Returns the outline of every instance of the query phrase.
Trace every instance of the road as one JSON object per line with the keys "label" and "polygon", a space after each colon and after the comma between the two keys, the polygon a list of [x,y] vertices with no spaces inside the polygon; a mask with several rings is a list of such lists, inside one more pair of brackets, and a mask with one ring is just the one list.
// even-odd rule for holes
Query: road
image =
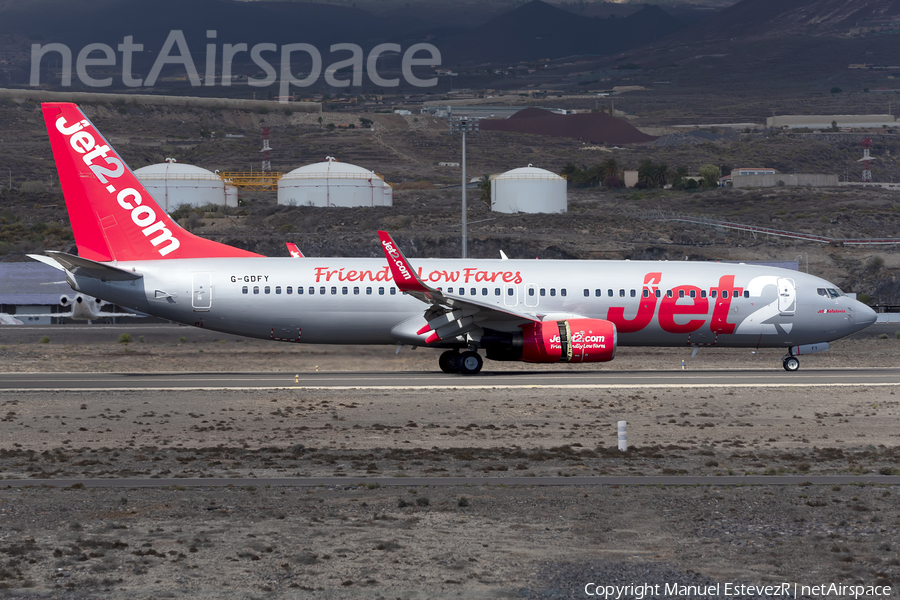
{"label": "road", "polygon": [[452,387],[469,389],[514,388],[573,388],[634,389],[660,387],[682,388],[735,387],[809,387],[843,385],[900,386],[900,368],[807,370],[791,373],[775,368],[763,370],[742,369],[709,371],[647,371],[529,372],[485,371],[476,376],[451,375],[438,372],[330,372],[294,374],[286,373],[209,373],[187,372],[157,373],[0,373],[0,392],[41,391],[178,390],[260,390],[297,388],[310,389],[444,389]]}

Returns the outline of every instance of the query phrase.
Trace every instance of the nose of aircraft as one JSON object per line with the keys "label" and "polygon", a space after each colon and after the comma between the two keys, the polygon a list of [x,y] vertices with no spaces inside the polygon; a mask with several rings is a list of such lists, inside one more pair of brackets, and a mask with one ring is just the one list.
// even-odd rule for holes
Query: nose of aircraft
{"label": "nose of aircraft", "polygon": [[853,322],[860,330],[873,324],[877,318],[877,313],[870,307],[856,300],[852,300],[852,304],[850,306],[852,313]]}

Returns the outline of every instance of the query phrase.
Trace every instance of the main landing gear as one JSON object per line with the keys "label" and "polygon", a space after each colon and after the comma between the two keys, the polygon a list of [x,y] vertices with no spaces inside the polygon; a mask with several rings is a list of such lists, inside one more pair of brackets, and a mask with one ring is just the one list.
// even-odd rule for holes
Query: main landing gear
{"label": "main landing gear", "polygon": [[483,360],[477,352],[472,351],[468,351],[461,353],[455,350],[449,350],[441,354],[439,361],[439,365],[442,371],[446,373],[458,373],[466,375],[473,375],[479,373],[483,366]]}
{"label": "main landing gear", "polygon": [[786,371],[793,372],[798,370],[800,366],[799,359],[795,356],[789,354],[783,358],[783,367]]}

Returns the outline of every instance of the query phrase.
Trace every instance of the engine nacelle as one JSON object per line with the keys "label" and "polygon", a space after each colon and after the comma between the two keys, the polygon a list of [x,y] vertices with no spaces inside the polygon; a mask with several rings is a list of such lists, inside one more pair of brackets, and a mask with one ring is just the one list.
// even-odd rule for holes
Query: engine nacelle
{"label": "engine nacelle", "polygon": [[482,339],[482,345],[486,348],[487,358],[495,360],[518,360],[537,363],[572,362],[605,362],[614,359],[617,342],[617,333],[615,325],[609,321],[598,319],[568,319],[570,320],[534,322],[521,326],[522,334],[487,334]]}

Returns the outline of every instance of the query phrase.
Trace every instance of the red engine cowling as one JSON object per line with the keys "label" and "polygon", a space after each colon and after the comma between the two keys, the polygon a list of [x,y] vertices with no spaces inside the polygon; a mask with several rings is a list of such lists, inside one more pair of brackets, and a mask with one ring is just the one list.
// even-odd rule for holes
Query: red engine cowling
{"label": "red engine cowling", "polygon": [[523,326],[523,344],[521,361],[530,362],[605,362],[614,359],[617,342],[617,333],[615,325],[610,321],[598,319],[570,319],[572,320],[535,322]]}

